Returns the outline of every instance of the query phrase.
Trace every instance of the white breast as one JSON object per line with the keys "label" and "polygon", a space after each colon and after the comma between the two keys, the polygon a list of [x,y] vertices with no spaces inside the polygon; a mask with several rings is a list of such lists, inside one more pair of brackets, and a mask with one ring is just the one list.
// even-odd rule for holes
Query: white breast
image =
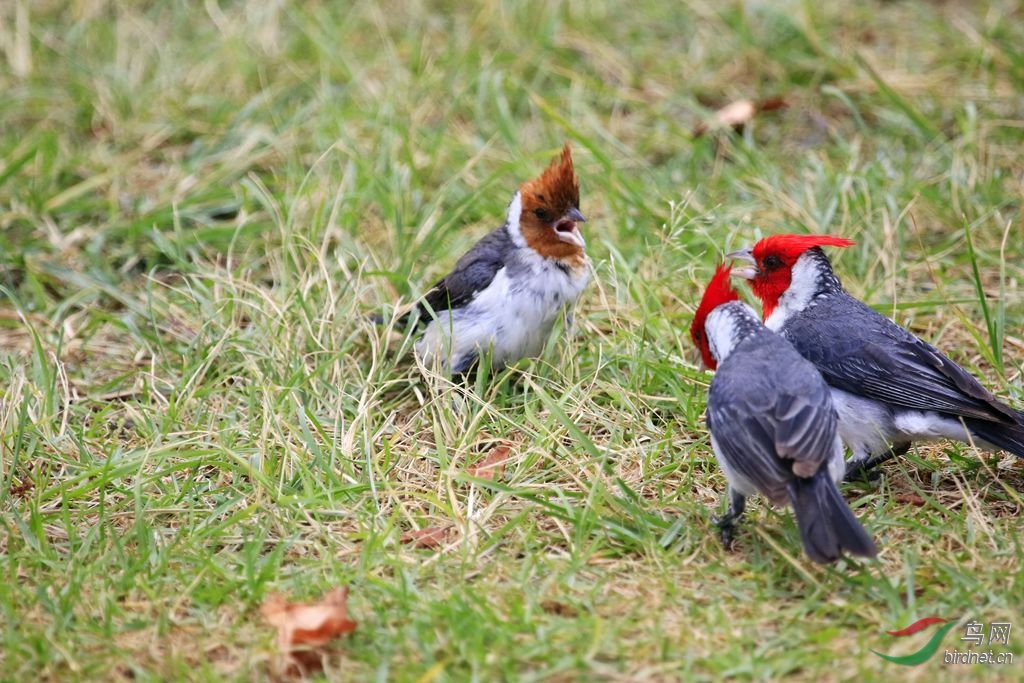
{"label": "white breast", "polygon": [[765,326],[774,331],[779,332],[790,317],[806,309],[812,300],[817,289],[818,272],[813,259],[809,256],[800,256],[792,268],[790,285],[780,298],[775,309],[764,322]]}
{"label": "white breast", "polygon": [[490,349],[492,364],[499,367],[540,353],[561,310],[576,301],[589,279],[589,271],[584,267],[567,273],[553,262],[523,248],[517,255],[519,262],[498,270],[492,282],[467,305],[452,312],[445,312],[429,324],[416,349],[426,364],[440,363],[444,371],[463,372],[476,356]]}

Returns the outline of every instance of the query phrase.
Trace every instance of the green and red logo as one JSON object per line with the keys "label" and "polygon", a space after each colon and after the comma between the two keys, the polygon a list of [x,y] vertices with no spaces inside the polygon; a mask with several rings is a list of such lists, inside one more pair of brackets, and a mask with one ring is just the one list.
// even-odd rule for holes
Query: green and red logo
{"label": "green and red logo", "polygon": [[951,621],[937,617],[925,617],[900,630],[885,632],[892,636],[901,637],[913,635],[935,624],[945,624],[935,632],[927,643],[919,650],[911,654],[903,656],[893,656],[870,650],[875,654],[884,659],[897,664],[908,666],[921,664],[933,656],[938,649],[942,639],[956,624],[957,620]]}

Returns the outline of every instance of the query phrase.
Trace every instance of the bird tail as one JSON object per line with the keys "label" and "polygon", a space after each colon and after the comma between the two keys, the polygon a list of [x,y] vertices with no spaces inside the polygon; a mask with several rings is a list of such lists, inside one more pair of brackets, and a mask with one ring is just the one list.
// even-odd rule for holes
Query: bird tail
{"label": "bird tail", "polygon": [[965,419],[965,423],[973,437],[1011,453],[1024,459],[1024,415],[1021,415],[1021,424],[1003,423],[973,419]]}
{"label": "bird tail", "polygon": [[827,563],[837,560],[844,551],[854,555],[869,557],[875,556],[877,552],[874,542],[855,517],[824,467],[816,475],[808,479],[798,478],[788,485],[788,492],[800,531],[805,552],[814,562]]}

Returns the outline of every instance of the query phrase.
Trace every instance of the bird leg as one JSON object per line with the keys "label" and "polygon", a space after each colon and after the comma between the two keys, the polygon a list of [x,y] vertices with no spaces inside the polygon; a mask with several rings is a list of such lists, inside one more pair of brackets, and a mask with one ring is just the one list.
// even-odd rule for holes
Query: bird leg
{"label": "bird leg", "polygon": [[725,549],[727,550],[731,549],[733,541],[736,523],[742,515],[745,509],[745,497],[734,489],[730,487],[728,494],[730,501],[728,509],[721,517],[713,516],[712,521],[719,529],[720,539]]}
{"label": "bird leg", "polygon": [[476,371],[480,360],[479,353],[475,350],[464,353],[452,361],[450,374],[454,377],[466,377],[471,383],[475,376],[474,371]]}
{"label": "bird leg", "polygon": [[843,481],[845,482],[860,481],[869,482],[877,480],[879,476],[877,469],[880,465],[896,457],[903,455],[910,449],[911,443],[894,444],[890,449],[878,455],[869,457],[862,461],[852,462],[847,465]]}

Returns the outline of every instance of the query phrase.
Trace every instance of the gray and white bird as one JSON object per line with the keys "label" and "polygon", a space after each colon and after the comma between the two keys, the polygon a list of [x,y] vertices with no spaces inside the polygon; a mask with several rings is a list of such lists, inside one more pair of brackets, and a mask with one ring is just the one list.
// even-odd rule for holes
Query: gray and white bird
{"label": "gray and white bird", "polygon": [[465,374],[486,356],[494,369],[540,353],[561,311],[575,303],[589,280],[589,267],[578,223],[587,222],[579,208],[579,182],[575,172],[568,142],[560,154],[539,177],[523,184],[511,199],[504,224],[481,239],[457,261],[452,271],[435,284],[417,305],[399,321],[404,324],[411,318],[418,324],[425,324],[425,331],[414,347],[422,361],[452,375]]}
{"label": "gray and white bird", "polygon": [[729,508],[724,516],[716,520],[726,547],[730,546],[734,524],[744,511],[746,497],[759,492],[775,504],[792,504],[806,554],[814,561],[824,563],[838,559],[844,551],[854,555],[875,556],[875,544],[853,514],[836,486],[846,468],[829,389],[816,369],[783,338],[767,329],[749,306],[739,300],[729,281],[729,265],[719,267],[705,292],[690,329],[691,338],[700,351],[705,366],[716,371],[708,393],[707,419],[713,450],[729,484]]}
{"label": "gray and white bird", "polygon": [[821,246],[848,247],[854,243],[848,239],[817,235],[774,235],[760,240],[753,248],[737,251],[728,256],[749,261],[753,266],[733,269],[733,275],[749,279],[756,296],[762,301],[765,326],[785,336],[802,356],[814,364],[832,389],[832,397],[839,416],[839,433],[851,452],[850,475],[862,473],[909,449],[912,442],[948,438],[994,450],[1003,449],[1024,458],[1024,414],[1001,402],[973,376],[929,344],[845,292]]}

